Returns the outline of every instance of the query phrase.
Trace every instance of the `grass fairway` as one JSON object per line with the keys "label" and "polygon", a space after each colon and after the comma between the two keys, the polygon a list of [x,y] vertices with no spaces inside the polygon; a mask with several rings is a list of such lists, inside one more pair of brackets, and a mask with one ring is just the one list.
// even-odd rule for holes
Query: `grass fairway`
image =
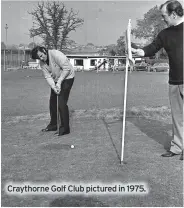
{"label": "grass fairway", "polygon": [[[46,112],[48,112],[48,106],[50,90],[40,71],[28,70],[23,71],[11,72],[2,72],[2,117],[7,116],[12,116],[31,115]],[[96,109],[113,108],[115,107],[122,108],[123,104],[124,72],[110,73],[112,72],[102,72],[98,73],[92,72],[77,72],[74,84],[71,93],[69,103],[70,108],[75,110],[82,109]],[[168,78],[168,74],[162,73],[155,73],[135,72],[129,75],[128,93],[127,102],[127,107],[150,106],[148,107],[169,106],[168,95],[168,86],[167,82]]]}
{"label": "grass fairway", "polygon": [[[168,134],[171,129],[170,110],[168,106],[167,87],[167,75],[163,73],[132,73],[129,78],[128,109],[126,127],[125,150],[125,163],[120,165],[121,145],[123,87],[124,73],[120,72],[114,74],[110,73],[97,73],[91,72],[77,73],[75,83],[71,95],[69,103],[71,111],[71,134],[61,137],[55,136],[53,132],[43,134],[39,131],[49,122],[48,106],[49,88],[38,70],[37,71],[7,72],[2,75],[2,155],[2,206],[47,207],[134,207],[167,207],[174,206],[179,207],[183,205],[183,197],[182,192],[183,180],[182,176],[183,170],[181,162],[178,157],[162,159],[160,155],[168,145],[171,139]],[[115,182],[121,184],[142,182],[148,185],[149,193],[140,195],[126,195],[122,194],[106,195],[72,195],[67,194],[10,196],[5,193],[4,185],[10,181],[17,182],[46,183],[61,182],[78,183],[103,183],[107,184]],[[72,150],[70,144],[76,145]]]}

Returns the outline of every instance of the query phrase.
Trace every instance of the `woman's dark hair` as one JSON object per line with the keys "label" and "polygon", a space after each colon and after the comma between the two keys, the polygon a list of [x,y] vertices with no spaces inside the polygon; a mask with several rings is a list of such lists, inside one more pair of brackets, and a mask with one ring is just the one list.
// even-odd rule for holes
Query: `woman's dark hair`
{"label": "woman's dark hair", "polygon": [[43,52],[45,54],[49,53],[48,52],[48,50],[44,47],[40,46],[36,46],[36,47],[32,49],[31,54],[32,59],[39,59],[38,55],[38,51]]}
{"label": "woman's dark hair", "polygon": [[169,15],[171,15],[172,12],[174,12],[180,17],[184,16],[183,15],[183,8],[180,2],[176,0],[171,0],[167,1],[163,4],[160,6],[160,9],[164,8],[162,7],[166,5],[166,8]]}

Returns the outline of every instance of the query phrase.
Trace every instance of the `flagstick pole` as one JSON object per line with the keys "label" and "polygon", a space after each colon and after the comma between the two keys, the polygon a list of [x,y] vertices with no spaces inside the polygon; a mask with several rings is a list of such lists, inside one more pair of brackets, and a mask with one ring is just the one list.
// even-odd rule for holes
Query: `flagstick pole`
{"label": "flagstick pole", "polygon": [[127,88],[128,78],[128,74],[129,60],[127,55],[126,60],[126,65],[125,76],[125,80],[124,95],[124,102],[123,117],[123,121],[122,136],[122,141],[121,156],[121,163],[123,162],[124,156],[124,147],[125,131],[125,126],[126,114],[126,110],[127,94]]}

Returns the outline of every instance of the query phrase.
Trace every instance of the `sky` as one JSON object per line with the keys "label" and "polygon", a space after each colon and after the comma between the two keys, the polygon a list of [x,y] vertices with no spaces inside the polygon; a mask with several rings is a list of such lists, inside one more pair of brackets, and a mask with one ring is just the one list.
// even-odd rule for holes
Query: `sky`
{"label": "sky", "polygon": [[[92,43],[95,45],[105,45],[116,44],[118,38],[122,35],[123,36],[130,18],[132,22],[132,27],[136,26],[136,19],[142,19],[145,13],[155,6],[165,2],[161,0],[157,1],[152,1],[148,0],[146,1],[62,1],[65,5],[68,10],[72,8],[77,12],[79,17],[84,19],[84,24],[74,32],[72,31],[69,36],[72,41],[73,39],[76,43],[84,45],[88,43]],[[5,25],[8,24],[7,35],[7,45],[14,44],[19,45],[20,43],[29,44],[34,39],[30,39],[29,34],[29,30],[33,24],[32,16],[28,14],[37,4],[37,1],[13,1],[1,0],[1,41],[6,42],[6,34]],[[35,37],[35,42],[40,42],[40,38]]]}

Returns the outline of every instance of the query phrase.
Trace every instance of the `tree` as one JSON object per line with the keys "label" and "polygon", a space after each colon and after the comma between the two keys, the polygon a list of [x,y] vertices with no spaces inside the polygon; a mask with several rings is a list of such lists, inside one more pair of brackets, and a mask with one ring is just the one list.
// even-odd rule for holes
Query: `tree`
{"label": "tree", "polygon": [[125,55],[125,45],[126,47],[125,42],[125,36],[120,36],[120,37],[117,41],[117,54],[120,55]]}
{"label": "tree", "polygon": [[10,45],[9,45],[8,49],[13,50],[18,50],[18,46],[14,44]]}
{"label": "tree", "polygon": [[28,48],[32,49],[36,46],[35,42],[31,42],[30,44],[29,42]]}
{"label": "tree", "polygon": [[31,37],[38,36],[42,38],[44,42],[44,44],[50,47],[61,50],[66,48],[68,44],[69,40],[69,34],[71,31],[75,31],[77,28],[83,24],[84,20],[80,18],[78,18],[78,13],[75,13],[71,8],[69,12],[67,10],[62,2],[56,1],[52,1],[48,2],[39,2],[36,7],[32,12],[27,13],[31,14],[34,20],[34,27],[30,29],[30,35]]}
{"label": "tree", "polygon": [[106,55],[108,54],[108,53],[106,48],[103,48],[98,51],[99,55],[103,55],[101,56]]}
{"label": "tree", "polygon": [[21,44],[20,42],[19,47],[24,47],[26,45],[22,43]]}
{"label": "tree", "polygon": [[4,42],[1,42],[1,48],[2,50],[6,49],[6,46]]}
{"label": "tree", "polygon": [[92,43],[87,43],[86,47],[87,46],[90,47],[94,47],[94,44]]}
{"label": "tree", "polygon": [[164,21],[161,21],[162,18],[161,13],[157,5],[151,9],[144,15],[144,19],[141,19],[137,20],[137,24],[136,28],[132,29],[132,34],[135,35],[136,38],[143,38],[149,41],[151,41],[157,36],[160,31],[164,29],[166,25]]}
{"label": "tree", "polygon": [[[117,41],[117,47],[116,45],[117,55],[118,55],[122,56],[126,54],[126,41],[125,43],[126,39],[125,41],[125,36],[120,36],[118,40]],[[131,45],[133,48],[137,48],[137,45],[136,44],[132,42]]]}
{"label": "tree", "polygon": [[76,47],[77,45],[77,43],[73,40],[68,40],[68,44],[72,47]]}
{"label": "tree", "polygon": [[114,49],[111,49],[109,52],[110,55],[112,56],[116,56],[117,53],[116,52]]}
{"label": "tree", "polygon": [[24,50],[26,48],[26,44],[20,43],[18,47],[20,49]]}
{"label": "tree", "polygon": [[98,51],[100,55],[106,55],[115,56],[117,53],[116,45],[115,44],[111,44],[109,45],[104,47]]}

